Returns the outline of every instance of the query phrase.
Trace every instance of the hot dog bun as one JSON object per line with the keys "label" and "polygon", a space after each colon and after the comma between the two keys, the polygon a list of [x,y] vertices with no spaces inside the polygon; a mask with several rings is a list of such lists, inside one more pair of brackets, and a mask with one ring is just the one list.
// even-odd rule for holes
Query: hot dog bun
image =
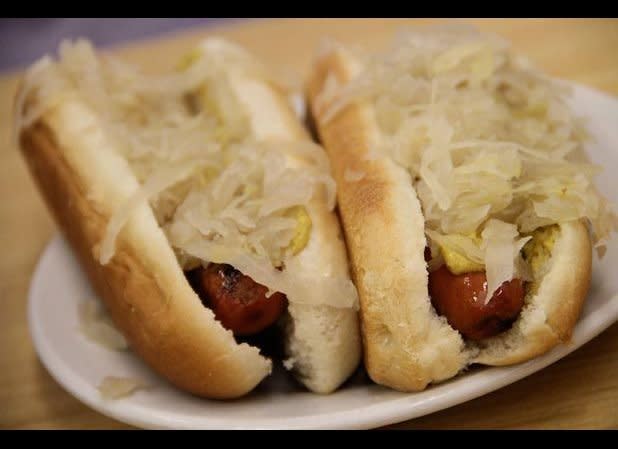
{"label": "hot dog bun", "polygon": [[341,45],[331,45],[316,61],[308,86],[312,113],[321,141],[329,154],[338,188],[338,201],[355,280],[361,300],[361,320],[367,372],[375,382],[402,391],[420,391],[429,384],[451,378],[471,363],[506,365],[530,359],[569,339],[586,297],[591,273],[591,243],[586,226],[580,220],[561,223],[552,253],[535,278],[531,295],[519,318],[511,329],[481,343],[466,342],[431,305],[428,290],[428,273],[423,253],[426,246],[425,221],[409,172],[387,156],[375,154],[374,149],[382,142],[373,110],[368,102],[357,101],[349,104],[329,121],[324,120],[328,83],[346,86],[363,68],[361,62]]}
{"label": "hot dog bun", "polygon": [[[61,102],[20,133],[21,150],[39,189],[58,225],[74,250],[96,292],[108,308],[115,323],[128,340],[130,347],[156,371],[178,387],[200,396],[223,399],[239,397],[249,392],[271,372],[272,362],[261,355],[258,348],[236,342],[232,332],[224,329],[190,286],[166,237],[149,206],[145,204],[133,213],[117,239],[115,254],[105,266],[99,262],[99,249],[107,224],[115,209],[133,194],[140,185],[127,161],[112,148],[99,116],[77,97]],[[339,309],[326,305],[290,305],[288,318],[286,351],[293,360],[294,374],[311,390],[322,393],[332,392],[355,370],[360,358],[360,341],[356,312],[353,308]],[[308,139],[281,92],[264,81],[246,76],[236,76],[231,84],[238,93],[250,121],[253,133],[260,138],[288,141]],[[314,200],[307,208],[313,224],[310,241],[294,262],[299,270],[310,264],[322,266],[324,275],[346,273],[347,263],[343,242],[336,238],[340,232],[336,218],[322,201]],[[202,57],[221,64],[222,53],[244,51],[230,43],[212,38],[201,45]],[[25,108],[36,106],[37,96],[29,96]]]}

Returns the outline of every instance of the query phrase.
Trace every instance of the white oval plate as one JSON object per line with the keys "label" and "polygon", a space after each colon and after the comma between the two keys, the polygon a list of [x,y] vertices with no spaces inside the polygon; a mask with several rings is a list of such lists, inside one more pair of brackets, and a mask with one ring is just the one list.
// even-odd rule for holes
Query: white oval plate
{"label": "white oval plate", "polygon": [[[376,427],[406,420],[434,412],[478,397],[521,379],[553,363],[595,337],[618,319],[618,277],[615,272],[618,261],[618,244],[611,242],[604,260],[594,260],[592,284],[582,316],[575,329],[571,344],[559,347],[543,356],[523,364],[510,367],[476,369],[419,393],[403,394],[370,383],[361,371],[341,390],[329,396],[314,395],[300,389],[280,369],[247,397],[227,402],[200,399],[175,389],[153,373],[131,352],[111,351],[87,340],[78,330],[78,303],[93,298],[94,294],[69,248],[61,237],[56,237],[46,249],[34,274],[29,295],[29,322],[33,341],[40,358],[51,374],[65,389],[92,408],[108,416],[139,427],[184,429],[193,428],[319,428],[356,429]],[[589,118],[588,126],[597,141],[587,147],[592,160],[606,168],[598,180],[599,188],[618,205],[618,185],[614,171],[618,166],[618,126],[618,100],[584,86],[575,86],[572,104],[579,114]],[[145,380],[152,388],[118,400],[103,400],[96,387],[108,375],[134,377]]]}

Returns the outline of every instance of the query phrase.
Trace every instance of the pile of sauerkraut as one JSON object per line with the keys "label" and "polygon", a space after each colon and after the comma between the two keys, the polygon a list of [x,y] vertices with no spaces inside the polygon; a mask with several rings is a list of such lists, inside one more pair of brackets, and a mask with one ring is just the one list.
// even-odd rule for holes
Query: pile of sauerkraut
{"label": "pile of sauerkraut", "polygon": [[471,27],[456,25],[411,29],[400,33],[391,47],[383,53],[367,58],[359,76],[334,94],[331,86],[329,97],[333,98],[322,119],[327,122],[352,101],[371,102],[382,137],[382,146],[367,157],[372,158],[386,154],[409,171],[421,202],[426,222],[426,232],[431,243],[456,249],[469,260],[487,266],[489,291],[512,277],[519,263],[519,251],[531,232],[541,227],[564,221],[585,218],[590,222],[595,245],[601,250],[604,242],[616,227],[616,217],[605,200],[595,189],[592,178],[600,169],[588,163],[583,151],[583,143],[587,136],[581,121],[574,116],[564,101],[568,90],[534,70],[526,60],[512,55],[506,42],[495,36],[482,34]]}
{"label": "pile of sauerkraut", "polygon": [[218,60],[200,58],[199,48],[178,71],[166,76],[145,75],[136,68],[111,58],[97,56],[88,41],[61,43],[58,59],[44,58],[29,70],[17,109],[18,132],[36,121],[47,111],[67,100],[76,99],[88,105],[96,114],[113,146],[128,162],[141,186],[126,203],[118,205],[109,223],[100,251],[100,262],[107,263],[115,253],[115,241],[131,214],[139,204],[149,200],[157,220],[167,236],[183,268],[188,269],[211,262],[228,263],[272,290],[286,292],[292,301],[349,307],[355,302],[356,292],[349,279],[325,279],[323,285],[330,290],[330,295],[316,288],[314,273],[289,273],[284,269],[286,260],[297,252],[292,243],[298,231],[298,213],[313,199],[321,196],[332,211],[335,204],[335,186],[326,156],[320,147],[310,142],[259,142],[255,140],[245,111],[229,84],[230,74],[240,72],[262,79],[283,89],[290,85],[273,75],[248,54],[237,47],[218,41],[213,44],[223,47]]}

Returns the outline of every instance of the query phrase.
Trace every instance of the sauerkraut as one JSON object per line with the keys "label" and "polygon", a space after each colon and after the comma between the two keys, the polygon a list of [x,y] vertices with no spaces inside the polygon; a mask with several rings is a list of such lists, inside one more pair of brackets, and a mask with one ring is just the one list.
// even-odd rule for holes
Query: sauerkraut
{"label": "sauerkraut", "polygon": [[[330,174],[329,162],[322,148],[310,142],[257,141],[251,129],[249,117],[231,85],[232,76],[248,76],[265,80],[280,89],[287,89],[290,83],[274,75],[239,47],[221,40],[207,40],[184,60],[180,70],[165,76],[145,75],[133,66],[97,55],[88,41],[79,40],[61,43],[57,60],[47,57],[35,64],[26,76],[24,89],[17,105],[17,131],[32,124],[46,112],[67,99],[78,99],[95,112],[112,147],[127,160],[141,186],[125,203],[116,206],[100,247],[100,263],[107,264],[115,252],[115,242],[133,212],[141,204],[148,202],[185,270],[213,262],[230,264],[269,289],[281,291],[292,301],[307,303],[325,303],[340,307],[350,307],[356,304],[356,292],[349,278],[326,278],[322,284],[330,290],[315,289],[315,273],[291,273],[285,269],[285,261],[296,255],[310,240],[311,220],[306,208],[313,201],[322,201],[330,211],[335,207],[335,184]],[[214,50],[209,57],[202,57],[204,50]]]}
{"label": "sauerkraut", "polygon": [[147,389],[151,387],[140,379],[128,377],[110,376],[106,376],[97,387],[103,399],[112,400],[120,399],[131,395],[141,389]]}
{"label": "sauerkraut", "polygon": [[333,92],[338,84],[331,79],[321,100],[329,99],[329,105],[321,116],[326,123],[352,102],[371,104],[382,138],[378,153],[390,157],[409,171],[422,205],[428,238],[446,244],[456,244],[461,254],[473,262],[487,266],[490,291],[513,276],[525,239],[516,236],[530,233],[541,227],[565,221],[585,218],[590,222],[594,244],[601,250],[603,243],[617,227],[617,219],[606,199],[595,190],[592,178],[600,169],[587,162],[583,145],[588,136],[582,121],[566,106],[565,97],[570,91],[534,69],[528,61],[512,54],[507,43],[496,36],[483,34],[471,27],[459,24],[406,30],[399,34],[390,48],[383,53],[366,58],[361,72],[353,81]]}

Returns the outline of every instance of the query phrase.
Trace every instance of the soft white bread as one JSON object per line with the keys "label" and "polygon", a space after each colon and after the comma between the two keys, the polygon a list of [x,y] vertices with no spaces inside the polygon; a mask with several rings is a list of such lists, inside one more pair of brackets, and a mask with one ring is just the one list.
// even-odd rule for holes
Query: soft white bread
{"label": "soft white bread", "polygon": [[505,365],[519,363],[544,353],[555,346],[569,340],[586,298],[590,283],[592,260],[592,250],[587,228],[581,221],[574,221],[560,224],[560,233],[554,245],[551,256],[540,270],[545,274],[529,289],[537,292],[526,299],[527,305],[522,311],[521,315],[512,328],[503,334],[483,342],[482,349],[472,361],[489,365]]}
{"label": "soft white bread", "polygon": [[[43,196],[59,227],[73,248],[94,288],[107,307],[115,323],[125,335],[132,349],[156,371],[177,386],[192,393],[211,398],[234,398],[247,394],[271,372],[271,361],[261,356],[258,348],[236,342],[231,332],[224,329],[191,288],[166,238],[149,206],[143,205],[133,214],[117,238],[115,255],[105,266],[98,263],[99,246],[112,212],[138,189],[138,182],[125,159],[115,151],[97,115],[79,100],[66,100],[44,114],[38,122],[21,133],[20,140],[22,152]],[[298,373],[309,388],[321,392],[329,392],[341,384],[357,366],[360,356],[359,333],[355,309],[324,313],[324,307],[301,309],[290,307],[292,328],[296,330],[289,335],[289,350],[297,361]],[[281,93],[261,81],[247,79],[243,85],[240,79],[236,90],[247,96],[243,101],[250,113],[254,134],[282,139],[307,139]],[[334,272],[347,269],[344,245],[336,237],[339,231],[335,215],[319,203],[310,207],[313,230],[307,253],[321,258],[311,263],[321,263]],[[217,44],[204,47],[215,53],[221,46]],[[327,322],[326,327],[311,327],[312,320],[320,324]],[[317,335],[330,340],[321,342]]]}
{"label": "soft white bread", "polygon": [[[351,375],[360,362],[361,354],[360,332],[357,311],[351,308],[339,308],[327,305],[308,305],[296,303],[290,297],[289,314],[285,324],[285,349],[288,360],[286,364],[303,384],[316,393],[330,393]],[[308,132],[292,114],[284,96],[273,94],[273,87],[243,74],[235,74],[232,79],[231,85],[236,95],[248,112],[253,132],[258,140],[296,141],[310,139]],[[325,277],[343,277],[350,276],[345,246],[340,226],[335,214],[329,210],[325,202],[315,198],[306,207],[312,222],[312,233],[306,247],[286,264],[287,269],[300,272],[307,271],[319,273]],[[211,39],[202,46],[205,58],[229,43],[223,41]]]}
{"label": "soft white bread", "polygon": [[377,383],[404,391],[422,390],[429,384],[453,377],[470,363],[476,362],[494,365],[514,363],[537,356],[569,337],[579,314],[588,289],[591,266],[591,246],[586,227],[580,222],[562,223],[551,257],[541,271],[546,274],[535,282],[539,284],[536,295],[529,295],[520,318],[511,330],[484,342],[482,346],[469,344],[432,308],[428,292],[428,276],[423,254],[426,243],[421,207],[408,172],[388,158],[372,152],[380,138],[371,107],[366,103],[352,103],[327,123],[322,119],[325,106],[325,86],[335,80],[338,85],[346,85],[363,67],[343,48],[334,46],[317,60],[308,85],[313,117],[320,137],[330,157],[337,186],[339,207],[355,279],[361,302],[361,323],[365,352],[365,364],[369,375]]}

